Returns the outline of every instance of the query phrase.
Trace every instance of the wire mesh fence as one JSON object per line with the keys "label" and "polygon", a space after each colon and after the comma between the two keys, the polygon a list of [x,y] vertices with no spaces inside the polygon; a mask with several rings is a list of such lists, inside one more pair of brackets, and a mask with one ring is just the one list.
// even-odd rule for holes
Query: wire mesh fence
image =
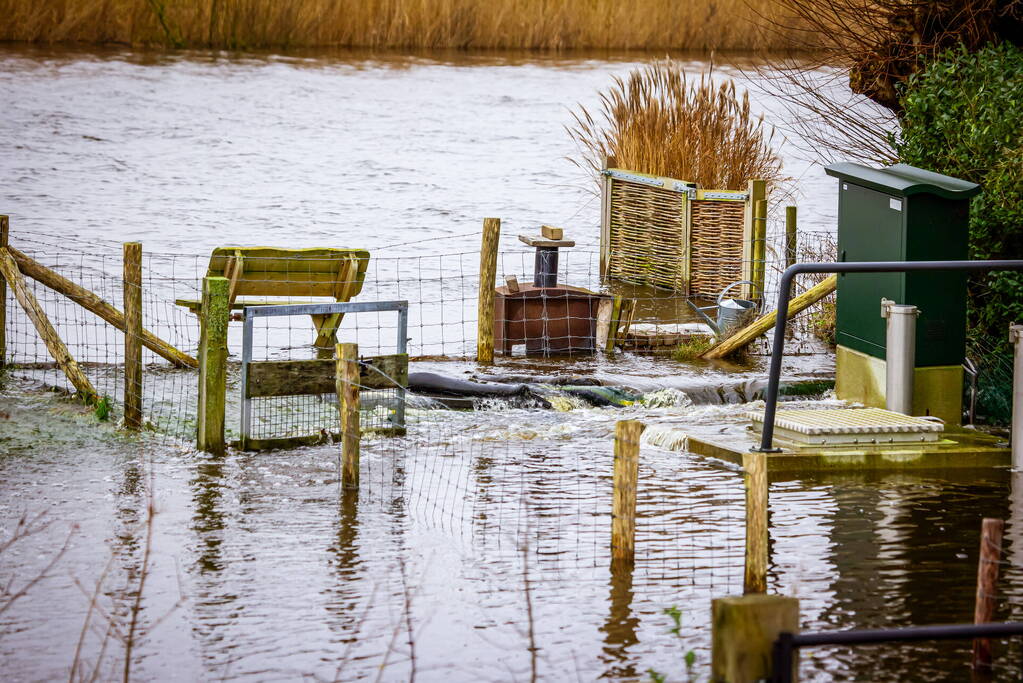
{"label": "wire mesh fence", "polygon": [[[467,358],[476,355],[481,256],[475,250],[438,255],[393,256],[386,254],[336,257],[319,253],[350,250],[317,250],[315,255],[262,254],[250,249],[232,256],[231,248],[217,249],[212,256],[145,252],[143,244],[141,286],[144,331],[142,401],[146,424],[188,445],[196,426],[197,371],[203,278],[209,274],[225,275],[232,283],[232,312],[236,320],[243,305],[309,303],[315,300],[361,301],[408,300],[407,349],[412,358]],[[34,265],[24,283],[100,397],[108,397],[113,420],[123,419],[125,335],[103,310],[119,312],[125,299],[122,245],[115,242],[13,232],[12,249]],[[635,302],[627,327],[640,339],[692,328],[700,319],[692,307],[712,303],[675,292],[601,278],[599,252],[591,249],[562,250],[557,281],[600,297],[616,295]],[[377,355],[392,347],[397,321],[383,312],[366,312],[333,321],[297,316],[270,322],[257,343],[257,352],[266,360],[325,357],[335,341],[357,342],[362,355]],[[8,287],[6,325],[6,361],[11,373],[70,392],[73,387]],[[286,421],[302,414],[306,428],[329,432],[335,423],[329,395],[278,401],[259,416],[259,425],[287,431]],[[786,349],[786,353],[824,353],[829,348],[817,338],[826,334],[833,303],[827,299],[796,318]],[[773,223],[767,234],[764,306],[770,309],[786,256],[783,225]],[[237,437],[239,373],[236,361],[241,344],[241,325],[230,325],[228,340],[232,355],[228,368],[228,436]],[[500,251],[496,276],[515,275],[528,282],[535,263],[532,249]],[[834,240],[830,234],[804,233],[801,237],[797,258],[833,258]],[[555,295],[546,300],[544,317],[564,315],[571,325],[575,308],[559,314]],[[357,278],[344,269],[347,257],[360,265]],[[553,325],[545,334],[578,334]],[[765,342],[753,344],[752,353],[768,353]],[[647,348],[633,343],[631,350]],[[173,362],[180,356],[191,362]]]}

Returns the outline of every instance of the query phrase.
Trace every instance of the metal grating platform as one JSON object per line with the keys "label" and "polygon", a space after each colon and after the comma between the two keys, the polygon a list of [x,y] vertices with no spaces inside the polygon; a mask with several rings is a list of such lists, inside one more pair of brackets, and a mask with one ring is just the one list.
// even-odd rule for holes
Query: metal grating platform
{"label": "metal grating platform", "polygon": [[[775,420],[775,433],[778,438],[799,444],[829,445],[834,444],[868,444],[937,442],[944,429],[943,424],[929,419],[909,416],[878,408],[839,408],[812,410],[778,410]],[[763,428],[763,412],[755,412],[747,414],[753,422],[753,429],[758,432]]]}

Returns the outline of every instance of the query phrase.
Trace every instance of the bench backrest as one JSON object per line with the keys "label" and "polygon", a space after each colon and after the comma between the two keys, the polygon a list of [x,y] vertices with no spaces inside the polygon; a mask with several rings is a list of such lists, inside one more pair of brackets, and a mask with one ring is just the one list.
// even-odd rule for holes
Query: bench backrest
{"label": "bench backrest", "polygon": [[351,300],[361,291],[370,256],[368,251],[357,249],[323,248],[294,249],[270,247],[218,247],[212,253],[207,275],[227,277],[230,282],[230,299],[232,303],[239,296],[327,297],[343,302]]}

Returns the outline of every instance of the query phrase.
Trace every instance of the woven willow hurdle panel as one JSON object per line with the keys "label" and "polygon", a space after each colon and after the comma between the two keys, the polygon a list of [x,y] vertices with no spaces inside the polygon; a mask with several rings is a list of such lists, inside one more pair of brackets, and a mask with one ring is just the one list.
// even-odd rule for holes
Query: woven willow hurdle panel
{"label": "woven willow hurdle panel", "polygon": [[689,294],[696,297],[715,298],[727,285],[745,279],[744,262],[749,259],[744,238],[746,206],[745,201],[727,201],[696,199],[691,204],[691,222],[690,233],[691,255],[691,276],[689,284]]}
{"label": "woven willow hurdle panel", "polygon": [[634,283],[652,285],[685,292],[688,266],[686,255],[687,234],[687,194],[617,179],[610,181],[609,240],[608,277]]}

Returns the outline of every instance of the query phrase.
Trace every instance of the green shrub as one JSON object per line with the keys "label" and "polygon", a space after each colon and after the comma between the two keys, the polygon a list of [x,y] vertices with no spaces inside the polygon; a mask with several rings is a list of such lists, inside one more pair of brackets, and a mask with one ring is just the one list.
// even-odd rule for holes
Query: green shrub
{"label": "green shrub", "polygon": [[[946,51],[925,65],[923,70],[909,78],[903,89],[902,133],[894,143],[902,162],[979,183],[984,192],[972,201],[970,221],[970,259],[1023,258],[1023,50],[1011,45],[990,45],[972,54],[963,48]],[[969,288],[968,314],[969,318],[968,341],[975,356],[980,349],[999,354],[1008,353],[1007,325],[1012,321],[1023,321],[1023,272],[1003,272],[971,277]]]}

